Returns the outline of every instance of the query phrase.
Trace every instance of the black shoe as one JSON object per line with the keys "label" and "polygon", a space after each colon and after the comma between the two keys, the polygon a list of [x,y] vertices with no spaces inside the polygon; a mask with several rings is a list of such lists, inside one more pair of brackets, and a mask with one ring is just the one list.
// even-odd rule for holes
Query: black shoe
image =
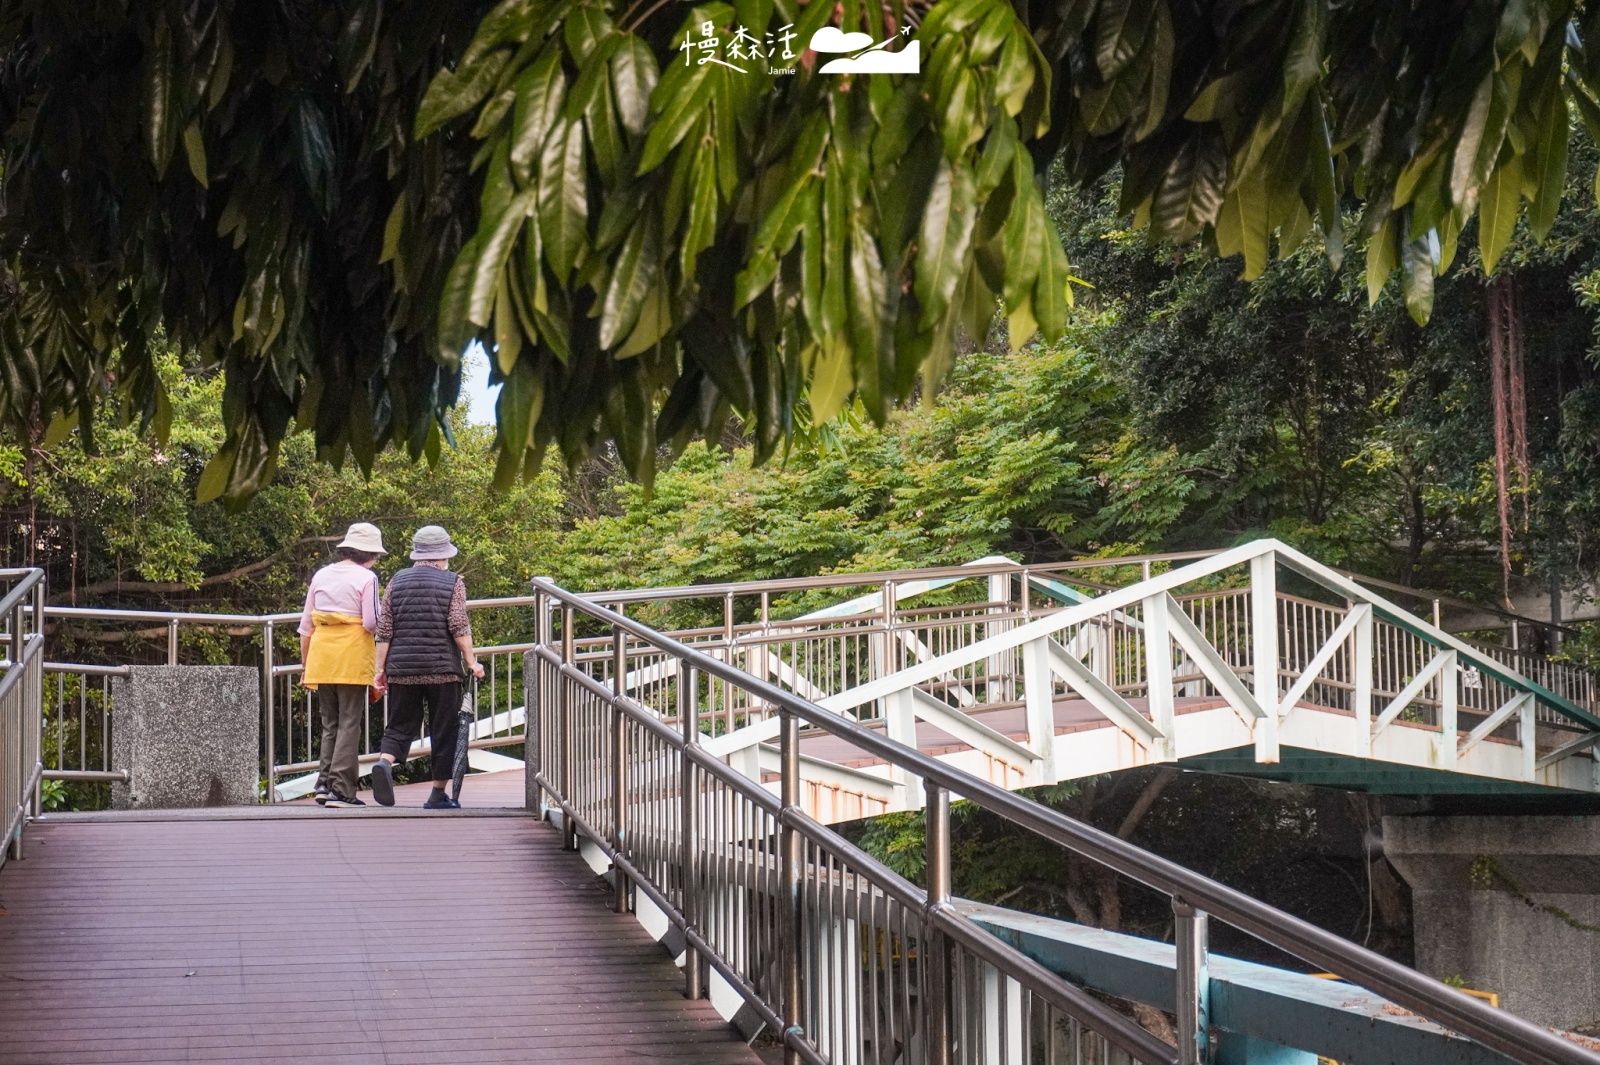
{"label": "black shoe", "polygon": [[326,805],[329,801],[331,797],[331,793],[325,789],[319,789],[314,794],[314,801],[319,805]]}
{"label": "black shoe", "polygon": [[329,798],[325,805],[330,808],[356,808],[365,807],[367,804],[361,800],[354,798],[347,798],[333,793]]}
{"label": "black shoe", "polygon": [[460,809],[459,803],[455,800],[449,798],[441,791],[435,790],[423,805],[423,809]]}
{"label": "black shoe", "polygon": [[394,806],[394,790],[391,764],[385,760],[380,759],[374,764],[371,775],[373,792],[375,800],[380,806]]}

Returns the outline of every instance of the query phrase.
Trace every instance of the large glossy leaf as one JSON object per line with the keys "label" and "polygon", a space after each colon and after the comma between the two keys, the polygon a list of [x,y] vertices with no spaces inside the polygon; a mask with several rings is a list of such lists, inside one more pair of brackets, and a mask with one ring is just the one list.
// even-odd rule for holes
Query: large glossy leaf
{"label": "large glossy leaf", "polygon": [[1480,250],[1486,273],[1493,274],[1513,233],[1520,210],[1522,177],[1520,156],[1511,155],[1490,178],[1484,187],[1479,200],[1479,230]]}
{"label": "large glossy leaf", "polygon": [[560,49],[552,42],[544,48],[535,62],[518,76],[513,85],[515,100],[509,146],[509,161],[519,180],[528,181],[548,135],[560,112],[566,88],[566,79],[562,69]]}
{"label": "large glossy leaf", "polygon": [[499,217],[492,221],[492,227],[484,230],[478,260],[473,269],[467,312],[468,321],[485,328],[490,324],[496,292],[515,240],[534,207],[537,190],[527,189],[509,201]]}
{"label": "large glossy leaf", "polygon": [[1227,156],[1220,136],[1203,128],[1190,136],[1171,161],[1155,193],[1151,216],[1153,223],[1165,232],[1178,237],[1187,237],[1199,232],[1202,226],[1213,222],[1222,200],[1227,173]]}
{"label": "large glossy leaf", "polygon": [[548,137],[541,157],[537,209],[542,241],[550,268],[559,282],[566,283],[585,245],[587,212],[587,183],[584,165],[584,147],[581,121],[560,120]]}
{"label": "large glossy leaf", "polygon": [[1439,253],[1437,234],[1431,232],[1417,240],[1405,242],[1401,250],[1401,270],[1403,295],[1408,312],[1418,325],[1426,325],[1432,313],[1434,296],[1434,279]]}
{"label": "large glossy leaf", "polygon": [[660,77],[655,57],[646,43],[630,33],[624,40],[611,59],[611,71],[618,115],[624,127],[631,135],[638,136],[644,131],[651,96]]}
{"label": "large glossy leaf", "polygon": [[1478,174],[1477,159],[1484,142],[1494,97],[1495,78],[1492,73],[1487,75],[1475,90],[1463,121],[1460,134],[1456,141],[1450,176],[1450,199],[1455,204],[1465,203],[1470,193],[1476,191]]}
{"label": "large glossy leaf", "polygon": [[1007,313],[1014,311],[1030,294],[1040,269],[1042,250],[1038,237],[1044,226],[1044,204],[1031,175],[1031,169],[1023,153],[1017,153],[1013,173],[1017,188],[1011,210],[1003,228],[1003,244],[1007,266],[1005,278],[1004,303]]}
{"label": "large glossy leaf", "polygon": [[438,326],[438,357],[447,364],[458,365],[467,346],[476,333],[468,314],[479,248],[478,238],[474,237],[463,246],[446,278],[439,305]]}
{"label": "large glossy leaf", "polygon": [[1041,262],[1033,293],[1032,312],[1045,339],[1051,342],[1058,340],[1066,330],[1071,299],[1068,287],[1070,274],[1069,265],[1053,220],[1047,216],[1038,237],[1041,248]]}
{"label": "large glossy leaf", "polygon": [[[718,186],[714,152],[707,150],[696,154],[687,215],[680,253],[680,269],[685,278],[694,277],[699,253],[711,247],[716,237],[718,218]],[[791,234],[777,254],[785,253],[793,238]]]}
{"label": "large glossy leaf", "polygon": [[952,165],[948,159],[941,159],[924,212],[917,253],[915,291],[922,308],[920,326],[928,330],[944,317],[959,281],[969,268],[971,239],[976,217],[976,183],[972,172],[964,165]]}
{"label": "large glossy leaf", "polygon": [[1258,167],[1233,187],[1225,198],[1214,226],[1219,255],[1229,256],[1242,253],[1244,261],[1241,277],[1250,281],[1260,276],[1267,262],[1269,234],[1268,230],[1269,202],[1266,169]]}
{"label": "large glossy leaf", "polygon": [[1130,63],[1143,45],[1153,17],[1156,0],[1101,0],[1096,28],[1094,57],[1102,78],[1110,80]]}
{"label": "large glossy leaf", "polygon": [[506,49],[501,49],[455,71],[441,73],[430,85],[417,111],[413,135],[418,138],[424,137],[451,120],[467,113],[488,95],[496,79],[511,59],[512,53]]}
{"label": "large glossy leaf", "polygon": [[1366,281],[1370,303],[1376,303],[1381,293],[1398,262],[1397,238],[1399,227],[1398,215],[1389,214],[1369,240],[1366,259]]}
{"label": "large glossy leaf", "polygon": [[1568,158],[1569,116],[1567,101],[1559,91],[1552,91],[1546,101],[1537,130],[1537,151],[1531,154],[1538,171],[1531,175],[1535,189],[1528,211],[1529,230],[1535,241],[1543,241],[1554,223],[1566,183]]}
{"label": "large glossy leaf", "polygon": [[637,173],[643,174],[655,169],[703,116],[710,94],[710,66],[697,66],[690,75],[680,78],[667,76],[658,83],[652,97],[652,108],[659,112],[646,138]]}
{"label": "large glossy leaf", "polygon": [[636,323],[646,295],[658,282],[660,267],[658,220],[650,215],[642,215],[617,253],[601,301],[599,343],[602,348],[611,348],[630,333]]}
{"label": "large glossy leaf", "polygon": [[1323,50],[1326,31],[1326,0],[1298,0],[1294,29],[1283,64],[1283,100],[1282,113],[1287,114],[1296,107],[1322,74]]}
{"label": "large glossy leaf", "polygon": [[172,34],[166,21],[163,17],[157,22],[152,43],[144,61],[144,130],[147,148],[158,175],[165,174],[175,142],[175,133],[182,121],[176,113],[177,108]]}
{"label": "large glossy leaf", "polygon": [[884,319],[885,280],[880,251],[871,233],[856,218],[850,234],[848,303],[849,307],[849,337],[857,391],[870,414],[881,421],[887,411],[886,381],[880,367],[881,350]]}

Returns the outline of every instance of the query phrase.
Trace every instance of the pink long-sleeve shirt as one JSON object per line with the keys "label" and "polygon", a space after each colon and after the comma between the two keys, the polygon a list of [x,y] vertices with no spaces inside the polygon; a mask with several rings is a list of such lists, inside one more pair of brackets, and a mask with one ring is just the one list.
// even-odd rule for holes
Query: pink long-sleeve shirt
{"label": "pink long-sleeve shirt", "polygon": [[376,632],[378,624],[378,577],[373,571],[353,562],[341,561],[320,569],[311,580],[298,629],[300,636],[310,635],[314,629],[313,612],[335,613],[361,618],[363,626],[369,633]]}

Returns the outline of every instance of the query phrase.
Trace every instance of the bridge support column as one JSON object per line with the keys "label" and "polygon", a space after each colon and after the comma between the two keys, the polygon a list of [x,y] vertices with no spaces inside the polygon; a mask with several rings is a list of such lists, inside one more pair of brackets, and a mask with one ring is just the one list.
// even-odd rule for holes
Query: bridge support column
{"label": "bridge support column", "polygon": [[1536,1023],[1566,1029],[1600,1025],[1600,816],[1414,816],[1384,818],[1385,854],[1411,887],[1417,968],[1440,979],[1459,978],[1467,987],[1499,993],[1502,1006]]}
{"label": "bridge support column", "polygon": [[177,808],[253,805],[260,801],[261,672],[252,667],[220,666],[133,666],[127,678],[116,678],[113,687],[115,714],[112,745],[112,766],[130,773],[130,782],[113,784],[112,801],[114,809]]}

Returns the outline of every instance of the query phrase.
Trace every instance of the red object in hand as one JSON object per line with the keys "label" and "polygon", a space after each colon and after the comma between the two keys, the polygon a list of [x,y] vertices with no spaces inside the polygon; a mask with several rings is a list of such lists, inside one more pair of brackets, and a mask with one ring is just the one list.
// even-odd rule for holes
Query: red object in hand
{"label": "red object in hand", "polygon": [[369,686],[369,699],[371,703],[376,703],[382,700],[387,690],[387,683],[386,678],[380,675],[375,684]]}

